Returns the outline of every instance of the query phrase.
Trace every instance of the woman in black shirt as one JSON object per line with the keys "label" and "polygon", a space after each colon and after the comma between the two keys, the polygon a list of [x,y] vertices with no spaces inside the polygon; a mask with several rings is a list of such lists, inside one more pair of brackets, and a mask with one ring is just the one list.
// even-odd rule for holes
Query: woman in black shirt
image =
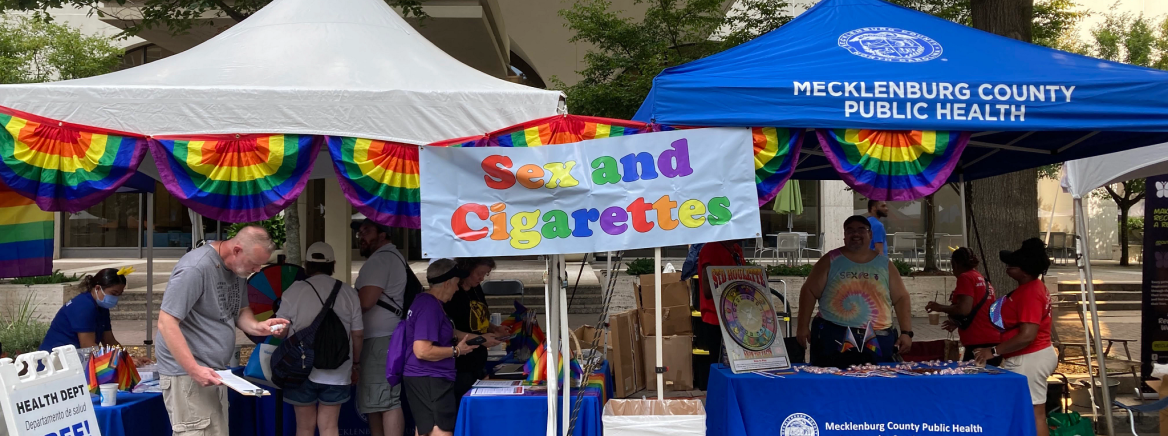
{"label": "woman in black shirt", "polygon": [[490,313],[481,284],[496,266],[492,258],[460,258],[456,260],[458,269],[468,272],[468,276],[460,281],[459,290],[444,306],[446,313],[453,322],[456,331],[482,335],[487,339],[486,343],[456,361],[455,395],[460,398],[469,391],[475,382],[486,376],[486,364],[488,357],[488,349],[501,343],[494,338],[507,336],[507,328],[490,324]]}

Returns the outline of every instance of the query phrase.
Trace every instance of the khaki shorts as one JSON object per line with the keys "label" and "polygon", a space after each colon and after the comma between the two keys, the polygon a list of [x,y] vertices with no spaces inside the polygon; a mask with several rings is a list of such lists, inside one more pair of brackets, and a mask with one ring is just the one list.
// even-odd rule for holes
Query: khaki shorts
{"label": "khaki shorts", "polygon": [[400,398],[401,390],[401,385],[391,387],[386,380],[386,368],[387,352],[391,336],[381,337],[367,338],[363,341],[360,378],[357,388],[357,400],[356,404],[358,412],[362,414],[378,413],[400,408],[401,404]]}
{"label": "khaki shorts", "polygon": [[228,400],[227,387],[221,385],[202,387],[189,376],[170,376],[162,375],[159,384],[162,391],[164,403],[170,419],[174,436],[229,436],[228,417]]}
{"label": "khaki shorts", "polygon": [[1006,358],[1000,368],[1026,376],[1033,405],[1045,404],[1047,400],[1047,387],[1048,379],[1057,367],[1057,356],[1053,347],[1023,355]]}

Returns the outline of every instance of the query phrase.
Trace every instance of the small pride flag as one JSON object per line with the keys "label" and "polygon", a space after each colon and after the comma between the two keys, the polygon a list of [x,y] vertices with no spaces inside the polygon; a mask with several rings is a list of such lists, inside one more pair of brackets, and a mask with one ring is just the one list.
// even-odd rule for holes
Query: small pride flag
{"label": "small pride flag", "polygon": [[845,340],[841,343],[841,347],[840,351],[841,353],[853,350],[859,350],[859,347],[853,334],[850,327],[846,329]]}
{"label": "small pride flag", "polygon": [[871,321],[869,321],[866,328],[865,334],[863,339],[864,347],[868,350],[880,356],[881,352],[878,340],[873,329],[873,325]]}

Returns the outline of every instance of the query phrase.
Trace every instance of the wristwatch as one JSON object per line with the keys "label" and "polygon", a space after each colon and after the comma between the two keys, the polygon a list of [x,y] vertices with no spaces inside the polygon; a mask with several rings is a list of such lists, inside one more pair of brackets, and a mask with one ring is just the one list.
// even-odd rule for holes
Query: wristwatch
{"label": "wristwatch", "polygon": [[910,330],[909,331],[905,331],[901,332],[902,335],[906,335],[910,337],[911,338],[909,339],[914,338],[914,332]]}

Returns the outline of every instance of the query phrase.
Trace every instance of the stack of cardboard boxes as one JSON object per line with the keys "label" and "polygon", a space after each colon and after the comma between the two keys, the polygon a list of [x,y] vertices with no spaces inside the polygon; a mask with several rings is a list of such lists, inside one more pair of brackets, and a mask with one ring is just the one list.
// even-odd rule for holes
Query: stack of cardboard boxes
{"label": "stack of cardboard boxes", "polygon": [[[656,386],[656,319],[658,315],[655,309],[655,275],[641,275],[634,291],[637,309],[610,316],[607,355],[614,374],[615,398],[624,398],[644,389],[655,390]],[[663,364],[667,369],[664,374],[665,390],[693,390],[692,352],[693,332],[688,281],[682,281],[680,273],[662,274],[662,320]]]}

